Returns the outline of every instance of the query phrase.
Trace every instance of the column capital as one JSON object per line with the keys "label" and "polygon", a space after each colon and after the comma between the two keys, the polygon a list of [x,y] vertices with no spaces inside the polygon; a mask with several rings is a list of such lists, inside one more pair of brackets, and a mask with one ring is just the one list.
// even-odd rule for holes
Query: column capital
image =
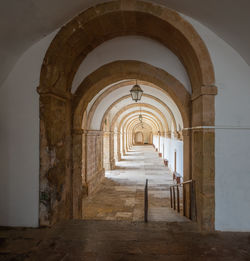
{"label": "column capital", "polygon": [[218,88],[214,85],[204,85],[200,88],[199,92],[197,92],[193,94],[191,99],[192,101],[200,97],[200,96],[207,95],[217,95],[218,91]]}
{"label": "column capital", "polygon": [[84,130],[82,129],[73,129],[73,134],[80,135],[84,134]]}
{"label": "column capital", "polygon": [[45,86],[41,86],[41,85],[37,87],[37,91],[39,95],[44,95],[53,96],[53,97],[65,100],[72,100],[73,96],[71,92],[65,92],[52,88],[47,87]]}
{"label": "column capital", "polygon": [[103,134],[103,131],[97,130],[87,130],[86,133],[87,136],[98,136]]}
{"label": "column capital", "polygon": [[182,136],[191,136],[191,131],[193,131],[189,128],[185,128],[183,129],[182,130]]}
{"label": "column capital", "polygon": [[179,140],[182,140],[182,133],[178,131],[175,131],[174,133],[174,137]]}
{"label": "column capital", "polygon": [[170,138],[171,138],[171,131],[169,131],[165,133],[165,137]]}

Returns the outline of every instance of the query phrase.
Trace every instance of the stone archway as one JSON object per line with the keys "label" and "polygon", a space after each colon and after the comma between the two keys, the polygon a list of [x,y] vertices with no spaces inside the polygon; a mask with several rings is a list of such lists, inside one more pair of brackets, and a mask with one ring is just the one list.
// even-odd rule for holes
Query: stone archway
{"label": "stone archway", "polygon": [[[209,143],[201,144],[196,141],[193,136],[198,135],[201,139],[205,138],[204,143],[207,138],[212,138],[211,142],[214,142],[214,137],[210,136],[213,132],[208,128],[204,128],[202,126],[193,125],[196,119],[197,113],[199,114],[203,108],[200,108],[196,111],[194,111],[194,103],[184,87],[173,77],[164,71],[144,63],[135,61],[118,61],[103,66],[88,76],[96,80],[91,82],[90,83],[88,77],[84,80],[77,90],[73,104],[74,113],[76,117],[74,117],[74,126],[75,130],[81,123],[82,114],[89,100],[100,91],[103,86],[125,79],[136,78],[143,81],[147,81],[157,85],[164,90],[167,91],[178,107],[182,115],[184,126],[183,134],[184,150],[184,180],[195,179],[196,183],[197,201],[198,209],[203,210],[204,208],[209,212],[214,211],[213,206],[211,208],[211,197],[215,196],[213,191],[214,181],[213,176],[209,176],[212,181],[209,185],[206,176],[205,180],[201,179],[200,172],[202,166],[195,164],[205,164],[202,158],[198,158],[204,153],[208,153],[206,157],[210,158],[214,165],[214,155],[207,151],[203,151],[202,146],[207,146]],[[206,183],[206,186],[211,186],[212,194],[210,198],[208,196],[208,205],[203,201],[204,194],[198,190],[202,189],[201,183]],[[207,224],[207,213],[206,217],[198,216],[198,222],[202,226],[202,220],[206,221],[203,225]],[[213,97],[215,89],[211,87],[211,92],[209,96]],[[193,167],[197,167],[196,172],[195,173]],[[110,75],[109,71],[113,71],[112,75]],[[204,98],[204,94],[198,97]],[[195,150],[197,153],[195,158],[194,154]],[[198,203],[204,204],[199,207]],[[209,133],[209,137],[204,137]],[[210,110],[208,114],[212,114]]]}
{"label": "stone archway", "polygon": [[[96,99],[89,112],[87,123],[87,128],[90,128],[93,117],[97,108],[103,99],[109,94],[113,91],[126,86],[130,84],[135,84],[135,81],[127,81],[116,84],[105,91]],[[148,94],[144,93],[143,97],[147,97],[156,101],[162,105],[168,112],[169,113],[174,125],[174,128],[177,132],[177,124],[174,116],[172,111],[166,103],[165,103],[161,100],[160,99]],[[103,126],[103,123],[106,116],[112,109],[115,106],[120,102],[128,98],[130,98],[130,95],[126,95],[113,102],[105,112],[105,114],[102,121],[101,126]],[[138,84],[145,84],[149,85],[154,88],[159,89],[161,89],[156,87],[158,86],[152,86],[154,85],[149,83],[143,82],[138,82]]]}
{"label": "stone archway", "polygon": [[142,145],[144,142],[144,137],[142,132],[141,131],[137,131],[134,135],[135,136],[134,141],[135,139],[135,145],[139,145],[137,144]]}
{"label": "stone archway", "polygon": [[[76,188],[81,182],[82,168],[79,164],[82,160],[82,148],[83,130],[80,121],[71,116],[79,110],[79,106],[84,109],[93,95],[109,82],[114,82],[120,79],[126,79],[137,78],[165,88],[176,103],[182,114],[185,128],[183,132],[184,144],[184,153],[192,155],[184,160],[187,176],[196,180],[197,188],[198,222],[203,229],[213,229],[214,225],[214,132],[209,126],[214,126],[214,96],[217,90],[214,84],[214,75],[213,68],[207,48],[192,26],[175,12],[164,7],[141,1],[126,0],[105,3],[89,9],[75,18],[60,30],[47,51],[42,67],[38,91],[40,95],[40,225],[50,225],[64,219],[81,218],[81,204],[82,188]],[[103,70],[104,77],[100,74],[97,82],[94,73],[85,79],[74,96],[70,92],[72,81],[77,70],[84,57],[97,46],[108,39],[123,35],[132,35],[138,34],[158,40],[177,55],[184,64],[190,78],[192,89],[192,99],[187,95],[171,76],[159,69],[135,62],[116,63]],[[94,86],[90,92],[86,93],[90,86]]]}
{"label": "stone archway", "polygon": [[131,116],[130,113],[124,116],[124,117],[121,121],[118,128],[122,134],[124,142],[123,141],[122,148],[123,154],[125,154],[125,147],[128,152],[128,150],[129,146],[134,144],[133,140],[133,131],[130,130],[132,129],[134,124],[138,123],[139,121],[138,117],[139,113],[142,113],[143,117],[144,118],[146,123],[150,121],[150,125],[154,128],[155,131],[161,129],[163,130],[163,127],[160,121],[153,113],[146,116],[143,114],[147,111],[142,110],[138,111],[135,111],[132,113],[138,113],[138,115],[136,116]]}

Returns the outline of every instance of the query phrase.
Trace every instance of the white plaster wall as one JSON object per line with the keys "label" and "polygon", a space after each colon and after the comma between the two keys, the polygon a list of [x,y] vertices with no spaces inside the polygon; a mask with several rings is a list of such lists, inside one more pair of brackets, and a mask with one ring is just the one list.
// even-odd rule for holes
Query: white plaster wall
{"label": "white plaster wall", "polygon": [[74,93],[85,77],[100,67],[108,63],[119,60],[135,60],[151,64],[152,65],[165,70],[171,74],[179,80],[186,88],[190,93],[191,90],[189,78],[184,67],[177,57],[168,49],[163,45],[154,40],[140,36],[125,36],[121,37],[117,37],[111,40],[107,41],[100,45],[87,55],[87,56],[80,66],[74,78],[72,88],[72,93]]}
{"label": "white plaster wall", "polygon": [[155,147],[155,148],[159,149],[158,142],[159,144],[159,139],[157,135],[153,135],[153,144]]}
{"label": "white plaster wall", "polygon": [[249,187],[250,181],[250,159],[249,155],[250,147],[250,101],[250,68],[234,49],[202,25],[190,18],[184,17],[191,22],[206,43],[214,65],[216,80],[216,85],[218,88],[218,94],[215,99],[215,190],[215,227],[217,230],[232,231],[250,231],[250,209],[249,205],[250,199]]}
{"label": "white plaster wall", "polygon": [[160,148],[159,152],[163,153],[162,157],[164,158],[162,159],[167,159],[169,162],[169,169],[170,167],[171,171],[174,171],[174,154],[176,150],[176,157],[177,161],[176,166],[176,170],[183,178],[183,142],[176,139],[171,139],[164,137],[161,136],[160,139],[160,146],[159,145],[159,136],[155,135],[153,137],[153,143],[155,146],[155,147],[159,149]]}
{"label": "white plaster wall", "polygon": [[1,124],[0,131],[0,157],[1,161],[0,180],[0,226],[25,226],[34,227],[38,226],[39,179],[39,97],[35,89],[39,85],[40,68],[47,48],[55,34],[54,32],[35,45],[22,55],[4,83],[1,87],[0,92],[0,120]]}

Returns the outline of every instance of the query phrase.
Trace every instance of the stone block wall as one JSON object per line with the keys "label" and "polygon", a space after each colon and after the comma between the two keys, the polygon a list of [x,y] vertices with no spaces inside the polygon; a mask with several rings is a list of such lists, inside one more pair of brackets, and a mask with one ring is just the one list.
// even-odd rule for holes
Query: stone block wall
{"label": "stone block wall", "polygon": [[94,131],[88,130],[87,132],[87,136],[86,157],[86,180],[88,188],[88,195],[89,195],[96,191],[98,188],[101,182],[104,177],[103,158],[103,135],[102,131]]}

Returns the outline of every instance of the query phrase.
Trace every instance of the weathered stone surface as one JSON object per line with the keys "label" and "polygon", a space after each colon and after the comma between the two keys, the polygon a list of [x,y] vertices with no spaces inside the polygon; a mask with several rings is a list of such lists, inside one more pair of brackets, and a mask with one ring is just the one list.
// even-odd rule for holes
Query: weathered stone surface
{"label": "weathered stone surface", "polygon": [[213,129],[196,129],[192,131],[192,178],[196,181],[196,185],[197,211],[197,215],[198,221],[202,229],[212,230],[214,227],[214,176],[215,172],[214,153],[214,144],[215,134]]}
{"label": "weathered stone surface", "polygon": [[141,222],[111,221],[72,221],[66,223],[60,224],[49,229],[14,229],[0,230],[0,260],[60,260],[109,261],[113,260],[140,261],[151,261],[155,260],[164,261],[168,260],[173,261],[182,261],[186,260],[199,261],[245,261],[250,259],[249,233],[224,233],[220,232],[212,233],[201,233],[197,231],[196,227],[189,223],[178,223],[154,222],[146,224]]}
{"label": "weathered stone surface", "polygon": [[68,219],[72,216],[71,191],[71,156],[70,152],[71,140],[70,117],[71,113],[69,100],[56,96],[53,94],[42,94],[40,97],[40,160],[41,161],[40,168],[40,225],[50,225],[64,219]]}
{"label": "weathered stone surface", "polygon": [[86,150],[87,148],[86,159],[86,166],[87,170],[86,175],[86,181],[88,189],[88,195],[91,194],[97,189],[101,182],[104,176],[103,161],[103,132],[101,131],[94,131],[88,130],[87,133],[87,145]]}
{"label": "weathered stone surface", "polygon": [[134,146],[131,151],[127,151],[127,156],[123,157],[121,162],[117,163],[115,170],[110,171],[106,171],[106,176],[96,193],[88,197],[83,200],[83,219],[104,220],[120,220],[143,221],[144,217],[144,188],[146,179],[149,179],[149,221],[189,222],[189,220],[170,208],[170,199],[169,186],[173,184],[173,178],[171,172],[164,165],[162,160],[150,145],[146,145],[142,146]]}

